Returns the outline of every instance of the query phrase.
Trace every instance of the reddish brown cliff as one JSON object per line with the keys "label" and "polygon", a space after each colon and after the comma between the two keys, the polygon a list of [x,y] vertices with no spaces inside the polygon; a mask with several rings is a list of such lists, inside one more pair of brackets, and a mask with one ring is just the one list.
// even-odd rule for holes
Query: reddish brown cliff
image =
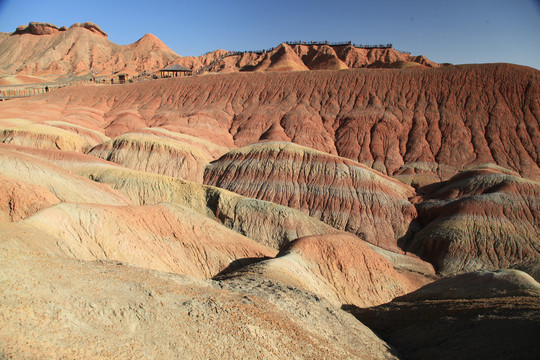
{"label": "reddish brown cliff", "polygon": [[540,278],[540,193],[540,182],[524,179],[512,172],[493,166],[487,166],[466,171],[439,185],[433,185],[423,190],[429,192],[418,207],[421,229],[408,245],[408,249],[420,255],[435,265],[439,273],[445,275],[484,269],[494,269],[517,268],[525,271],[537,278]]}
{"label": "reddish brown cliff", "polygon": [[290,143],[282,142],[264,142],[231,151],[209,165],[205,172],[204,180],[206,184],[221,187],[245,196],[269,201],[300,210],[338,229],[347,231],[357,235],[365,241],[393,251],[400,251],[396,240],[405,235],[412,219],[416,217],[416,209],[407,199],[413,194],[412,188],[357,163],[349,160]]}
{"label": "reddish brown cliff", "polygon": [[540,72],[531,68],[504,64],[441,67],[437,69],[365,69],[361,70],[265,73],[242,73],[163,80],[120,86],[95,86],[75,87],[54,92],[46,96],[47,112],[43,112],[44,97],[36,97],[2,104],[2,118],[53,119],[104,129],[107,134],[117,135],[120,127],[126,131],[152,126],[203,138],[227,147],[242,146],[262,140],[285,140],[358,161],[385,173],[397,176],[405,182],[422,184],[449,178],[469,164],[494,163],[514,170],[527,177],[540,179],[538,163],[540,156]]}

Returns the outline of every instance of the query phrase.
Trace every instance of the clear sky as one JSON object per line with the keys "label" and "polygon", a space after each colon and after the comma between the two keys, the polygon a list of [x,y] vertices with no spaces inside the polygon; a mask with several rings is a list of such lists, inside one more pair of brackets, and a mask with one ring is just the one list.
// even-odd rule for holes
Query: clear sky
{"label": "clear sky", "polygon": [[350,41],[365,44],[392,43],[396,49],[408,51],[415,55],[424,55],[435,62],[466,63],[507,62],[540,68],[540,0],[377,0],[364,1],[342,0],[256,0],[184,1],[92,0],[88,1],[68,0],[0,0],[0,32],[12,32],[19,25],[35,21],[68,26],[76,22],[93,21],[109,34],[109,40],[119,44],[130,44],[147,33],[154,34],[181,56],[198,55],[217,49],[236,50],[254,50],[276,46],[283,41],[304,40]]}

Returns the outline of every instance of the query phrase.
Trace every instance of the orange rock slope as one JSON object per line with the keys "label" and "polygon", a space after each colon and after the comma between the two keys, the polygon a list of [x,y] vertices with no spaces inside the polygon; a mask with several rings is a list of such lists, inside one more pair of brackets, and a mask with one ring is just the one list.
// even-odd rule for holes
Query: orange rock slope
{"label": "orange rock slope", "polygon": [[487,269],[520,268],[540,280],[540,182],[525,179],[510,171],[496,166],[484,166],[465,171],[455,176],[446,182],[421,189],[425,194],[422,202],[418,205],[421,230],[417,232],[406,247],[434,264],[439,272],[444,275]]}
{"label": "orange rock slope", "polygon": [[[390,48],[362,54],[347,46],[284,45],[266,54],[239,54],[221,59],[222,72],[245,68],[254,72],[155,80],[133,84],[73,86],[30,98],[0,102],[0,288],[5,289],[0,307],[0,352],[7,357],[162,358],[367,358],[474,358],[519,357],[537,353],[539,254],[540,73],[533,69],[507,64],[448,66],[429,69],[411,64]],[[76,35],[106,45],[106,36],[90,23],[64,29],[48,24],[31,24],[6,37],[68,38]],[[154,49],[149,35],[132,48]],[[206,56],[205,66],[225,54],[219,51]],[[348,69],[344,67],[382,65],[391,69]],[[72,60],[51,60],[63,66]],[[490,340],[498,344],[486,353]],[[345,311],[349,307],[360,322]],[[426,58],[415,60],[428,67]],[[297,71],[326,68],[335,70]]]}
{"label": "orange rock slope", "polygon": [[[120,86],[82,86],[57,91],[45,97],[35,97],[2,104],[1,119],[21,118],[39,122],[52,119],[87,127],[112,137],[146,127],[159,127],[208,140],[224,147],[244,146],[262,140],[288,141],[354,160],[408,183],[420,185],[449,178],[468,165],[494,163],[514,170],[527,177],[539,180],[540,132],[538,121],[540,114],[540,72],[530,68],[504,64],[441,67],[437,69],[365,69],[361,70],[267,73],[245,73],[163,80]],[[14,127],[8,127],[11,140]]]}
{"label": "orange rock slope", "polygon": [[300,210],[338,229],[347,231],[357,235],[363,240],[390,250],[399,252],[398,239],[406,235],[410,223],[416,216],[416,209],[407,199],[413,195],[412,188],[355,162],[290,143],[280,142],[264,142],[231,151],[209,165],[206,170],[204,179],[206,184],[221,187],[246,196],[269,201]]}
{"label": "orange rock slope", "polygon": [[344,45],[334,46],[325,44],[309,45],[296,44],[290,46],[284,43],[269,52],[251,52],[233,53],[223,50],[216,50],[199,57],[181,57],[169,48],[154,35],[148,33],[132,44],[124,46],[109,42],[107,33],[97,25],[90,22],[74,24],[68,28],[46,23],[32,22],[27,25],[21,25],[12,34],[0,33],[0,74],[15,75],[36,75],[40,76],[73,74],[82,75],[90,74],[107,75],[120,72],[136,75],[144,71],[153,72],[172,64],[179,64],[188,68],[202,72],[273,71],[331,70],[364,67],[401,67],[405,66],[426,67],[437,67],[438,65],[421,56],[415,56],[397,51],[391,48],[359,48],[353,45]]}
{"label": "orange rock slope", "polygon": [[74,24],[68,28],[64,27],[60,28],[52,24],[31,22],[28,26],[22,25],[14,32],[10,34],[0,33],[0,69],[7,74],[47,75],[74,74],[89,74],[93,70],[97,73],[111,74],[127,68],[140,72],[147,70],[155,70],[175,61],[179,56],[152,34],[147,34],[133,44],[123,46],[113,43],[107,39],[107,34],[95,24],[87,22]]}

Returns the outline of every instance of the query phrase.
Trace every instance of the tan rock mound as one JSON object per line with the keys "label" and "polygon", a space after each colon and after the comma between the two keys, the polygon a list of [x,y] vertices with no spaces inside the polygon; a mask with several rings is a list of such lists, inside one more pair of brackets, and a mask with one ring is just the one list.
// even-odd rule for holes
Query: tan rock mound
{"label": "tan rock mound", "polygon": [[[303,237],[289,244],[276,258],[245,267],[232,274],[223,275],[225,278],[232,277],[260,276],[264,278],[292,284],[326,299],[338,307],[345,304],[365,307],[377,305],[391,301],[395,297],[405,294],[418,288],[420,284],[411,282],[407,277],[397,272],[388,260],[374,251],[365,243],[350,234],[337,234]],[[428,278],[424,280],[423,285],[429,282]]]}
{"label": "tan rock mound", "polygon": [[71,151],[84,151],[88,149],[97,142],[69,131],[42,124],[30,124],[7,128],[0,129],[0,142],[4,143],[44,149],[57,149]]}
{"label": "tan rock mound", "polygon": [[[56,248],[53,253],[61,252],[66,256],[84,260],[115,260],[146,268],[162,271],[208,278],[217,274],[238,259],[248,259],[274,256],[276,251],[259,244],[208,219],[184,207],[170,204],[136,207],[126,207],[76,204],[63,204],[46,209],[17,224],[36,231],[29,236],[14,235],[22,243],[12,245],[36,251],[49,253],[51,248]],[[12,236],[7,228],[3,233],[2,238],[9,242]]]}
{"label": "tan rock mound", "polygon": [[37,256],[11,250],[1,250],[0,255],[0,281],[3,299],[0,309],[0,340],[3,356],[17,358],[51,358],[58,357],[96,359],[136,358],[141,359],[198,359],[250,359],[302,358],[333,359],[398,359],[392,352],[392,348],[350,315],[298,289],[293,289],[277,283],[260,283],[248,282],[244,284],[197,279],[122,265],[116,262],[90,262],[54,257]]}
{"label": "tan rock mound", "polygon": [[175,140],[188,145],[192,146],[196,148],[200,148],[209,154],[212,158],[217,159],[225,153],[230,150],[230,148],[219,145],[213,142],[202,139],[202,138],[180,133],[167,130],[168,129],[160,127],[158,128],[146,128],[138,130],[137,133],[146,134],[152,134],[157,136]]}
{"label": "tan rock mound", "polygon": [[212,155],[205,151],[204,147],[196,147],[193,143],[184,143],[175,139],[158,136],[151,134],[135,134],[131,133],[122,135],[94,147],[88,152],[89,155],[108,160],[133,169],[170,176],[202,183],[205,165],[213,159]]}
{"label": "tan rock mound", "polygon": [[422,228],[409,243],[408,249],[434,264],[439,273],[446,275],[485,269],[492,270],[496,269],[517,268],[527,272],[537,279],[539,278],[540,248],[540,183],[522,178],[513,172],[492,166],[486,166],[463,172],[440,185],[438,190],[427,188],[421,190],[428,192],[424,197],[424,201],[418,206],[419,218]]}
{"label": "tan rock mound", "polygon": [[297,210],[265,201],[247,198],[222,189],[164,176],[104,165],[94,164],[88,164],[84,167],[74,168],[71,164],[66,164],[70,169],[97,182],[106,184],[130,198],[135,204],[148,205],[167,202],[184,206],[260,243],[277,250],[282,248],[291,241],[304,236],[337,233],[337,230]]}
{"label": "tan rock mound", "polygon": [[368,242],[390,250],[400,252],[396,240],[406,235],[410,223],[416,215],[415,207],[406,199],[413,193],[411,188],[355,162],[289,143],[272,142],[256,144],[232,151],[210,164],[205,172],[204,180],[206,184],[221,187],[242,195],[269,201],[297,209],[338,229],[353,233]]}
{"label": "tan rock mound", "polygon": [[101,35],[105,37],[108,37],[107,33],[106,33],[97,25],[91,22],[86,22],[82,23],[76,23],[72,25],[71,25],[69,29],[76,28],[83,28],[88,30],[96,34]]}
{"label": "tan rock mound", "polygon": [[283,43],[277,48],[271,52],[266,54],[265,58],[256,66],[254,71],[304,71],[309,69],[296,54],[289,45]]}
{"label": "tan rock mound", "polygon": [[474,299],[502,297],[525,296],[540,296],[540,285],[536,280],[526,273],[518,270],[499,270],[491,271],[481,270],[478,271],[441,279],[425,286],[409,294],[397,298],[396,301],[404,302],[405,301],[410,302],[422,300],[465,299]]}
{"label": "tan rock mound", "polygon": [[12,147],[8,145],[2,145],[0,148],[0,167],[4,176],[23,182],[29,185],[34,185],[30,188],[44,188],[51,193],[62,202],[77,203],[88,203],[110,205],[124,205],[132,203],[127,198],[107,185],[99,184],[82,177],[73,174],[56,166],[34,157],[25,154],[18,151],[16,147]]}
{"label": "tan rock mound", "polygon": [[78,152],[58,150],[59,149],[40,149],[30,148],[8,144],[0,144],[0,149],[2,149],[20,154],[28,155],[34,158],[42,160],[50,165],[61,168],[68,171],[73,174],[78,172],[82,168],[86,168],[89,166],[101,166],[123,168],[123,167],[115,163]]}

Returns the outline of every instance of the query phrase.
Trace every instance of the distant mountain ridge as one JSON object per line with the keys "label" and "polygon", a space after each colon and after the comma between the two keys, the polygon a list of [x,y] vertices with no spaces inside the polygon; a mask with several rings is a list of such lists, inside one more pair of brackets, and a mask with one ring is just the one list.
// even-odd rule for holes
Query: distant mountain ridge
{"label": "distant mountain ridge", "polygon": [[81,75],[91,73],[92,69],[96,73],[110,74],[121,71],[136,72],[158,69],[167,65],[180,57],[156,37],[150,34],[145,35],[135,43],[128,45],[118,45],[108,40],[107,35],[100,27],[90,22],[73,24],[70,28],[63,27],[59,28],[53,24],[31,22],[28,26],[19,26],[16,31],[10,34],[0,32],[0,73],[15,75],[57,75],[71,73]]}
{"label": "distant mountain ridge", "polygon": [[137,41],[128,45],[119,45],[108,40],[108,34],[95,24],[90,22],[72,24],[69,28],[64,26],[60,27],[47,23],[31,22],[27,25],[20,25],[13,33],[0,33],[0,75],[25,75],[42,76],[72,74],[83,75],[91,73],[105,75],[121,72],[132,74],[155,71],[172,64],[178,64],[194,70],[201,70],[213,72],[334,70],[367,67],[401,68],[406,67],[435,67],[439,65],[422,56],[415,56],[389,48],[361,48],[349,43],[338,44],[340,45],[308,43],[289,44],[283,43],[270,51],[258,52],[237,52],[233,53],[223,50],[217,50],[198,57],[181,57],[154,35],[147,34]]}

